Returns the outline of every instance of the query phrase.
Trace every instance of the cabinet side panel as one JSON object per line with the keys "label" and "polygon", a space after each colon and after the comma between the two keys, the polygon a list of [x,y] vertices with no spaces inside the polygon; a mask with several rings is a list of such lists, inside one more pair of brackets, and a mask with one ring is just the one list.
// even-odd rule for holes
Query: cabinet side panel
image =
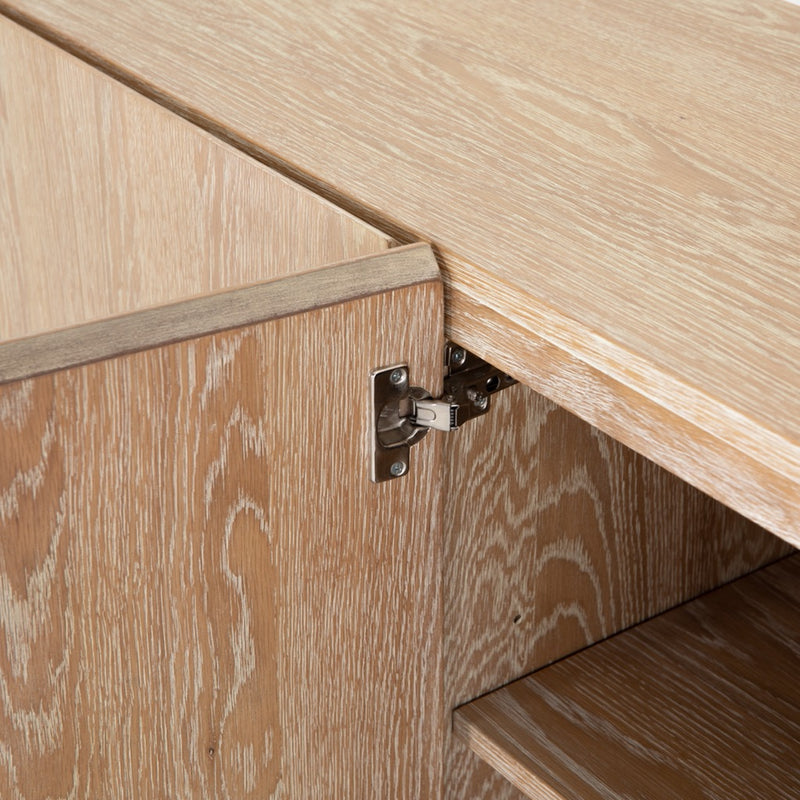
{"label": "cabinet side panel", "polygon": [[265,281],[386,249],[391,242],[386,236],[7,19],[0,16],[0,252],[0,280],[0,341],[23,337],[259,281]]}
{"label": "cabinet side panel", "polygon": [[445,718],[441,694],[440,521],[438,499],[441,441],[431,437],[415,448],[413,470],[403,479],[375,486],[368,479],[368,374],[375,367],[406,360],[423,386],[440,379],[441,296],[439,283],[432,282],[0,387],[0,795],[13,799],[179,797],[208,798],[438,798]]}
{"label": "cabinet side panel", "polygon": [[[444,614],[445,628],[445,696],[451,708],[755,568],[789,551],[789,546],[521,384],[497,395],[492,413],[469,424],[445,443],[446,474]],[[490,797],[517,800],[522,795],[477,760],[462,744],[451,740],[446,772],[448,798]]]}

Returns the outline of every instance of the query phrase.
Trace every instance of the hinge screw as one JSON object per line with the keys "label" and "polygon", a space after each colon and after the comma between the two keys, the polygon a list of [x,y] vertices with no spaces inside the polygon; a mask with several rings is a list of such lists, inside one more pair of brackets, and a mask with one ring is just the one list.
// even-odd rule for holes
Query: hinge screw
{"label": "hinge screw", "polygon": [[390,377],[390,381],[393,385],[398,386],[404,385],[407,381],[408,375],[406,370],[402,368],[396,368],[391,372]]}
{"label": "hinge screw", "polygon": [[478,410],[483,411],[488,408],[489,401],[489,397],[485,394],[474,389],[470,388],[467,392],[467,397]]}
{"label": "hinge screw", "polygon": [[451,349],[450,360],[451,364],[458,367],[463,365],[465,363],[467,355],[465,349],[458,347]]}
{"label": "hinge screw", "polygon": [[390,472],[392,476],[397,477],[404,475],[407,471],[408,467],[406,463],[398,460],[393,463],[390,468]]}

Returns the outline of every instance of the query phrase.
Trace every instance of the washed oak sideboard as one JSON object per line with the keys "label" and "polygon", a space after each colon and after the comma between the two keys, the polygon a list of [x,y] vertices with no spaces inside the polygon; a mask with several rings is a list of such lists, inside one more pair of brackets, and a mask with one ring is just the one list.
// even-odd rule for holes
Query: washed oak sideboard
{"label": "washed oak sideboard", "polygon": [[[800,170],[793,156],[798,125],[800,10],[782,2],[557,4],[286,4],[25,0],[3,4],[0,62],[2,305],[0,360],[0,788],[9,797],[588,797],[790,797],[797,793],[798,695],[790,678],[797,655],[797,561],[790,558],[661,617],[655,615],[790,553],[800,539],[798,202]],[[442,390],[444,334],[521,381],[493,397],[491,412],[448,434],[433,432],[412,448],[407,474],[377,485],[368,480],[373,425],[368,378],[375,368],[407,363],[412,381],[436,395]]]}

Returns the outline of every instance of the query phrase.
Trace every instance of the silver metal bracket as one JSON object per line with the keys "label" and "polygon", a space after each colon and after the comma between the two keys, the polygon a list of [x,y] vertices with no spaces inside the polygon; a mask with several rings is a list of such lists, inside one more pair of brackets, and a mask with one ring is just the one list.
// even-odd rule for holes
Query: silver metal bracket
{"label": "silver metal bracket", "polygon": [[469,420],[489,412],[491,395],[517,382],[513,378],[455,344],[448,343],[445,348],[445,367],[444,390],[442,397],[435,400],[425,389],[411,385],[408,364],[397,364],[375,370],[370,374],[371,394],[371,407],[373,412],[371,481],[378,483],[406,475],[410,468],[410,448],[424,437],[430,429],[453,431]]}
{"label": "silver metal bracket", "polygon": [[411,447],[427,435],[428,429],[414,425],[413,417],[416,400],[430,397],[429,393],[410,385],[408,366],[404,364],[396,364],[373,371],[370,376],[372,420],[372,448],[371,481],[378,483],[405,475],[409,469],[409,451]]}

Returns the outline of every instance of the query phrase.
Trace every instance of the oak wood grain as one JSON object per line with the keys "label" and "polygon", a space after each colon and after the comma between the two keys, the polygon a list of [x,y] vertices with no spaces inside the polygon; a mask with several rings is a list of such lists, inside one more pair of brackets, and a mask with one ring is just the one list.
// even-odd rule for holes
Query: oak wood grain
{"label": "oak wood grain", "polygon": [[377,365],[407,360],[422,383],[436,388],[442,330],[441,284],[437,279],[299,314],[0,386],[0,796],[20,800],[84,798],[433,798],[440,792],[444,712],[438,675],[441,671],[440,441],[432,438],[415,448],[412,473],[401,480],[375,486],[369,480],[369,372]]}
{"label": "oak wood grain", "polygon": [[[638,0],[565,5],[557,0],[517,3],[411,2],[401,15],[379,0],[347,0],[324,14],[315,0],[287,4],[237,0],[221,11],[217,3],[176,0],[117,1],[109,14],[105,0],[2,0],[5,9],[180,112],[405,236],[432,242],[443,257],[445,280],[461,301],[448,320],[452,336],[494,363],[518,362],[512,373],[539,373],[550,397],[613,435],[606,421],[640,431],[642,415],[652,422],[650,433],[627,442],[703,489],[748,461],[748,473],[737,488],[722,482],[716,496],[797,543],[796,501],[800,484],[800,327],[797,253],[800,249],[800,164],[795,156],[800,119],[800,9],[781,0],[712,0],[705,2]],[[554,358],[541,368],[523,348],[494,349],[484,309],[546,344]],[[575,385],[568,378],[575,363],[597,380]],[[697,452],[686,455],[682,442],[692,440]],[[790,488],[775,493],[773,478]],[[605,392],[611,382],[624,398]]]}
{"label": "oak wood grain", "polygon": [[[526,387],[518,384],[493,397],[492,411],[449,436],[445,444],[444,694],[451,709],[790,552],[790,547],[778,539]],[[519,792],[457,739],[450,739],[446,753],[445,796],[451,799],[488,797],[498,800],[518,800]]]}
{"label": "oak wood grain", "polygon": [[428,245],[418,243],[260,284],[220,292],[175,303],[12,341],[0,344],[0,383],[30,377],[47,372],[266,320],[277,318],[415,284],[438,279],[438,268],[433,254]]}
{"label": "oak wood grain", "polygon": [[[568,409],[671,472],[685,478],[687,465],[691,467],[693,485],[794,545],[800,547],[800,509],[797,484],[757,459],[750,453],[720,445],[720,441],[654,403],[645,401],[623,384],[569,356],[542,337],[531,333],[484,306],[477,314],[482,323],[485,349],[492,353],[495,365],[515,374],[525,383],[548,397],[560,397],[563,390],[571,394]],[[468,326],[476,322],[476,313],[457,292],[451,292],[446,307],[451,319]]]}
{"label": "oak wood grain", "polygon": [[800,697],[795,670],[800,652],[796,635],[800,601],[800,559],[791,557],[462,707],[455,712],[456,732],[530,797],[581,800],[640,797],[668,800],[701,797],[711,800],[758,798],[790,800],[800,792],[800,773],[796,768],[800,736]]}
{"label": "oak wood grain", "polygon": [[0,150],[4,180],[0,181],[0,279],[0,341],[7,341],[284,276],[387,249],[392,240],[226,144],[7,19],[0,16]]}

